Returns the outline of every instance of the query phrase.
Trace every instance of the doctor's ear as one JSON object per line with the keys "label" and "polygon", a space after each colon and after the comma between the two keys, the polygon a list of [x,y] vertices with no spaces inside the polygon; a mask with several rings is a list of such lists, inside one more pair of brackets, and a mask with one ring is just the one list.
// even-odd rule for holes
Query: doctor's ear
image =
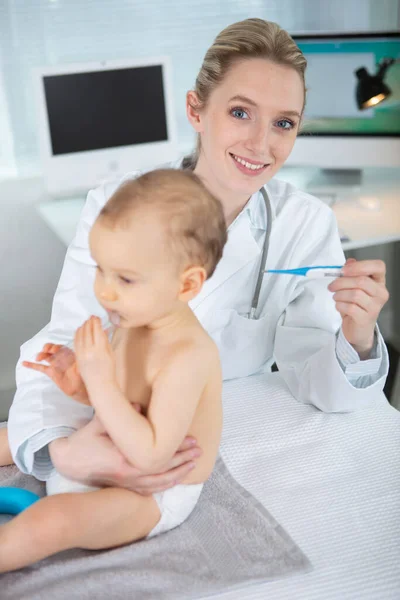
{"label": "doctor's ear", "polygon": [[186,97],[186,110],[188,119],[194,129],[197,133],[201,133],[202,129],[201,121],[200,108],[200,104],[196,92],[192,91],[188,91]]}
{"label": "doctor's ear", "polygon": [[198,266],[194,266],[186,269],[181,276],[181,285],[179,295],[179,300],[186,303],[193,299],[200,292],[207,277],[207,273],[204,267]]}

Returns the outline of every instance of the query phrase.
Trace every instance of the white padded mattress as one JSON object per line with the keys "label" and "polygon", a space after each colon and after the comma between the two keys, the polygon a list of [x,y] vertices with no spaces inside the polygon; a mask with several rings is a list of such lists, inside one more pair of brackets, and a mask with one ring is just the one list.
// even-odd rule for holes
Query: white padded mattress
{"label": "white padded mattress", "polygon": [[233,476],[265,506],[307,555],[315,568],[310,573],[214,596],[220,600],[277,600],[285,599],[308,600],[400,600],[400,413],[389,405],[383,394],[377,397],[375,406],[346,414],[325,414],[312,407],[300,404],[293,399],[279,375],[275,373],[227,382],[224,395],[224,432],[221,453]]}

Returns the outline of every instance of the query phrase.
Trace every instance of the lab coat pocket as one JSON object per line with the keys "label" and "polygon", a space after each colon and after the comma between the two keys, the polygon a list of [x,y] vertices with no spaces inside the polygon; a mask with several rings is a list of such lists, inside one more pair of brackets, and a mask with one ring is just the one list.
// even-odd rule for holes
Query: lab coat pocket
{"label": "lab coat pocket", "polygon": [[272,355],[273,338],[271,327],[271,315],[266,315],[259,319],[252,319],[242,316],[232,309],[216,311],[207,329],[210,335],[218,346],[224,380],[247,376],[258,372],[265,364]]}

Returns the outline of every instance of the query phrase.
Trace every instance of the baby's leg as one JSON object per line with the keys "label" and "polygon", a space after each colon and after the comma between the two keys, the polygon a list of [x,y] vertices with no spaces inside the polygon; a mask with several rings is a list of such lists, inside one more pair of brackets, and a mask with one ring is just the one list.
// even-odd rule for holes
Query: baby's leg
{"label": "baby's leg", "polygon": [[13,464],[13,461],[9,447],[7,431],[7,428],[0,428],[0,466],[4,466],[8,465]]}
{"label": "baby's leg", "polygon": [[131,491],[115,488],[106,488],[93,492],[60,494],[46,497],[37,502],[0,528],[0,573],[19,569],[61,551],[74,548],[93,549],[106,549],[126,544],[140,539],[148,535],[160,519],[160,512],[156,502],[152,496],[142,496]]}

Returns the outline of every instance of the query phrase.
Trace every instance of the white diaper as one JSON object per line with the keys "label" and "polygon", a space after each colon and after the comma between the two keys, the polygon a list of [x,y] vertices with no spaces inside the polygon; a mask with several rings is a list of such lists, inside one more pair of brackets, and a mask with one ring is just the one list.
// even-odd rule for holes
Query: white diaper
{"label": "white diaper", "polygon": [[[196,505],[201,493],[204,483],[199,484],[185,485],[178,485],[163,492],[156,493],[153,496],[157,503],[161,514],[160,520],[147,537],[152,537],[170,530],[182,524],[189,516]],[[85,485],[68,479],[55,471],[46,483],[46,487],[47,495],[51,495],[65,493],[80,493],[94,491],[102,488]]]}
{"label": "white diaper", "polygon": [[152,537],[170,530],[182,524],[189,516],[195,507],[200,496],[204,483],[199,484],[183,485],[178,485],[163,492],[156,493],[153,496],[157,503],[161,514],[160,520],[147,537]]}

